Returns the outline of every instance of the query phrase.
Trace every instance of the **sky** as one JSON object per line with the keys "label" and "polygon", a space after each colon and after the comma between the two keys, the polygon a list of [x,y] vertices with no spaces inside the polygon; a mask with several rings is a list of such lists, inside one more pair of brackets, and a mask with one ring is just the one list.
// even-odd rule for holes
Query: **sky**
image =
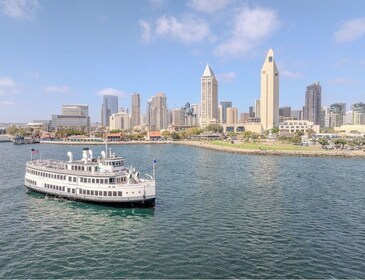
{"label": "sky", "polygon": [[166,94],[169,109],[182,107],[187,102],[200,103],[200,80],[207,62],[211,66],[218,80],[218,101],[228,100],[243,113],[260,97],[260,71],[269,48],[274,49],[274,57],[280,73],[280,106],[291,106],[293,110],[303,107],[306,87],[316,81],[322,84],[322,105],[329,105],[336,102],[347,102],[347,110],[355,102],[365,102],[365,0],[264,0],[189,0],[185,1],[149,0],[81,0],[65,1],[21,0],[0,0],[0,122],[27,122],[50,119],[52,114],[60,114],[62,104],[88,104],[92,122],[100,122],[102,94],[118,94],[120,107],[131,107],[131,93],[136,92],[141,94],[142,111],[146,109],[147,99],[161,91]]}

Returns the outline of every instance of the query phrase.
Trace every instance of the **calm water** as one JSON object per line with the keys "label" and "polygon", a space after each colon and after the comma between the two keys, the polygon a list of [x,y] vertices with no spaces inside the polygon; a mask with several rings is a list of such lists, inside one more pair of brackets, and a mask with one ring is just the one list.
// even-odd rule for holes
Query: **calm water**
{"label": "calm water", "polygon": [[[113,148],[117,153],[126,156],[126,165],[132,165],[145,172],[151,173],[152,158],[157,158],[158,195],[156,209],[117,209],[49,198],[28,192],[23,186],[24,164],[30,157],[30,145],[16,146],[9,143],[2,143],[0,150],[0,278],[201,278],[365,278],[365,160],[355,159],[304,158],[251,156],[227,154],[190,147],[167,145],[121,146]],[[43,158],[67,159],[66,152],[71,150],[77,158],[81,153],[82,146],[74,147],[38,145]],[[93,148],[94,154],[99,154],[102,146]]]}

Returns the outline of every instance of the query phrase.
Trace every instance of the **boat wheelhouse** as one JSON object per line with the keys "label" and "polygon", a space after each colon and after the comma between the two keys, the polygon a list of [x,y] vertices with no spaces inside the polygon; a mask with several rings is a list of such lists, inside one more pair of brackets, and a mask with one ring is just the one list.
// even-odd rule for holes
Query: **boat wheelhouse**
{"label": "boat wheelhouse", "polygon": [[143,177],[132,166],[128,168],[124,165],[124,159],[109,151],[102,151],[98,158],[93,158],[92,150],[84,147],[82,160],[74,160],[71,152],[67,153],[69,157],[69,161],[51,160],[31,160],[26,163],[25,186],[30,190],[48,195],[60,197],[73,200],[127,207],[153,207],[155,204],[155,178],[147,174]]}

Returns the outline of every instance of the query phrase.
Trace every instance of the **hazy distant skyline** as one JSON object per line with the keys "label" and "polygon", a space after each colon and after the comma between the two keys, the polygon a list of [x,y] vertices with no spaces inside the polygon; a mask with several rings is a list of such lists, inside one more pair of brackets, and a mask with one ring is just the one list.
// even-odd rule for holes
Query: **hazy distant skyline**
{"label": "hazy distant skyline", "polygon": [[200,0],[178,1],[152,0],[97,1],[83,0],[72,1],[0,0],[0,122],[26,122],[38,119],[50,119],[52,114],[59,114],[63,103],[88,103],[91,120],[100,122],[101,95],[110,93],[119,95],[119,107],[131,107],[131,93],[136,92],[141,94],[141,109],[145,112],[147,99],[160,91],[165,92],[170,109],[181,107],[187,102],[200,103],[200,80],[206,64],[211,66],[218,80],[218,101],[228,100],[243,113],[260,97],[260,73],[267,51],[272,47],[280,74],[280,106],[291,106],[294,110],[304,106],[305,91],[307,86],[318,80],[322,86],[322,106],[341,101],[350,104],[365,100],[365,82],[363,75],[365,68],[365,0],[328,1],[304,0],[249,1],[229,0]]}

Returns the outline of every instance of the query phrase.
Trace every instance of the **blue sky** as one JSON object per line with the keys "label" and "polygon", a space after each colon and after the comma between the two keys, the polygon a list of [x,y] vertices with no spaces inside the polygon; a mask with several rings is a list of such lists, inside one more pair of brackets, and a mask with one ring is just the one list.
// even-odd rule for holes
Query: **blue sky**
{"label": "blue sky", "polygon": [[63,103],[88,103],[92,122],[100,121],[101,95],[107,93],[119,94],[119,107],[130,107],[131,93],[136,92],[141,94],[142,110],[146,107],[147,99],[160,90],[167,95],[169,108],[181,107],[187,102],[200,103],[200,79],[207,62],[216,74],[219,85],[219,101],[229,100],[242,112],[246,112],[260,94],[260,71],[269,47],[274,49],[276,62],[280,72],[280,106],[292,106],[293,110],[303,106],[306,86],[317,80],[322,84],[322,104],[327,105],[337,102],[345,102],[349,105],[355,102],[365,102],[365,0],[330,1],[326,0],[281,0],[263,1],[207,0],[170,1],[158,0],[108,0],[102,1],[84,0],[62,1],[22,0],[0,0],[0,122],[26,122],[38,119],[50,119],[51,114],[59,114]]}

